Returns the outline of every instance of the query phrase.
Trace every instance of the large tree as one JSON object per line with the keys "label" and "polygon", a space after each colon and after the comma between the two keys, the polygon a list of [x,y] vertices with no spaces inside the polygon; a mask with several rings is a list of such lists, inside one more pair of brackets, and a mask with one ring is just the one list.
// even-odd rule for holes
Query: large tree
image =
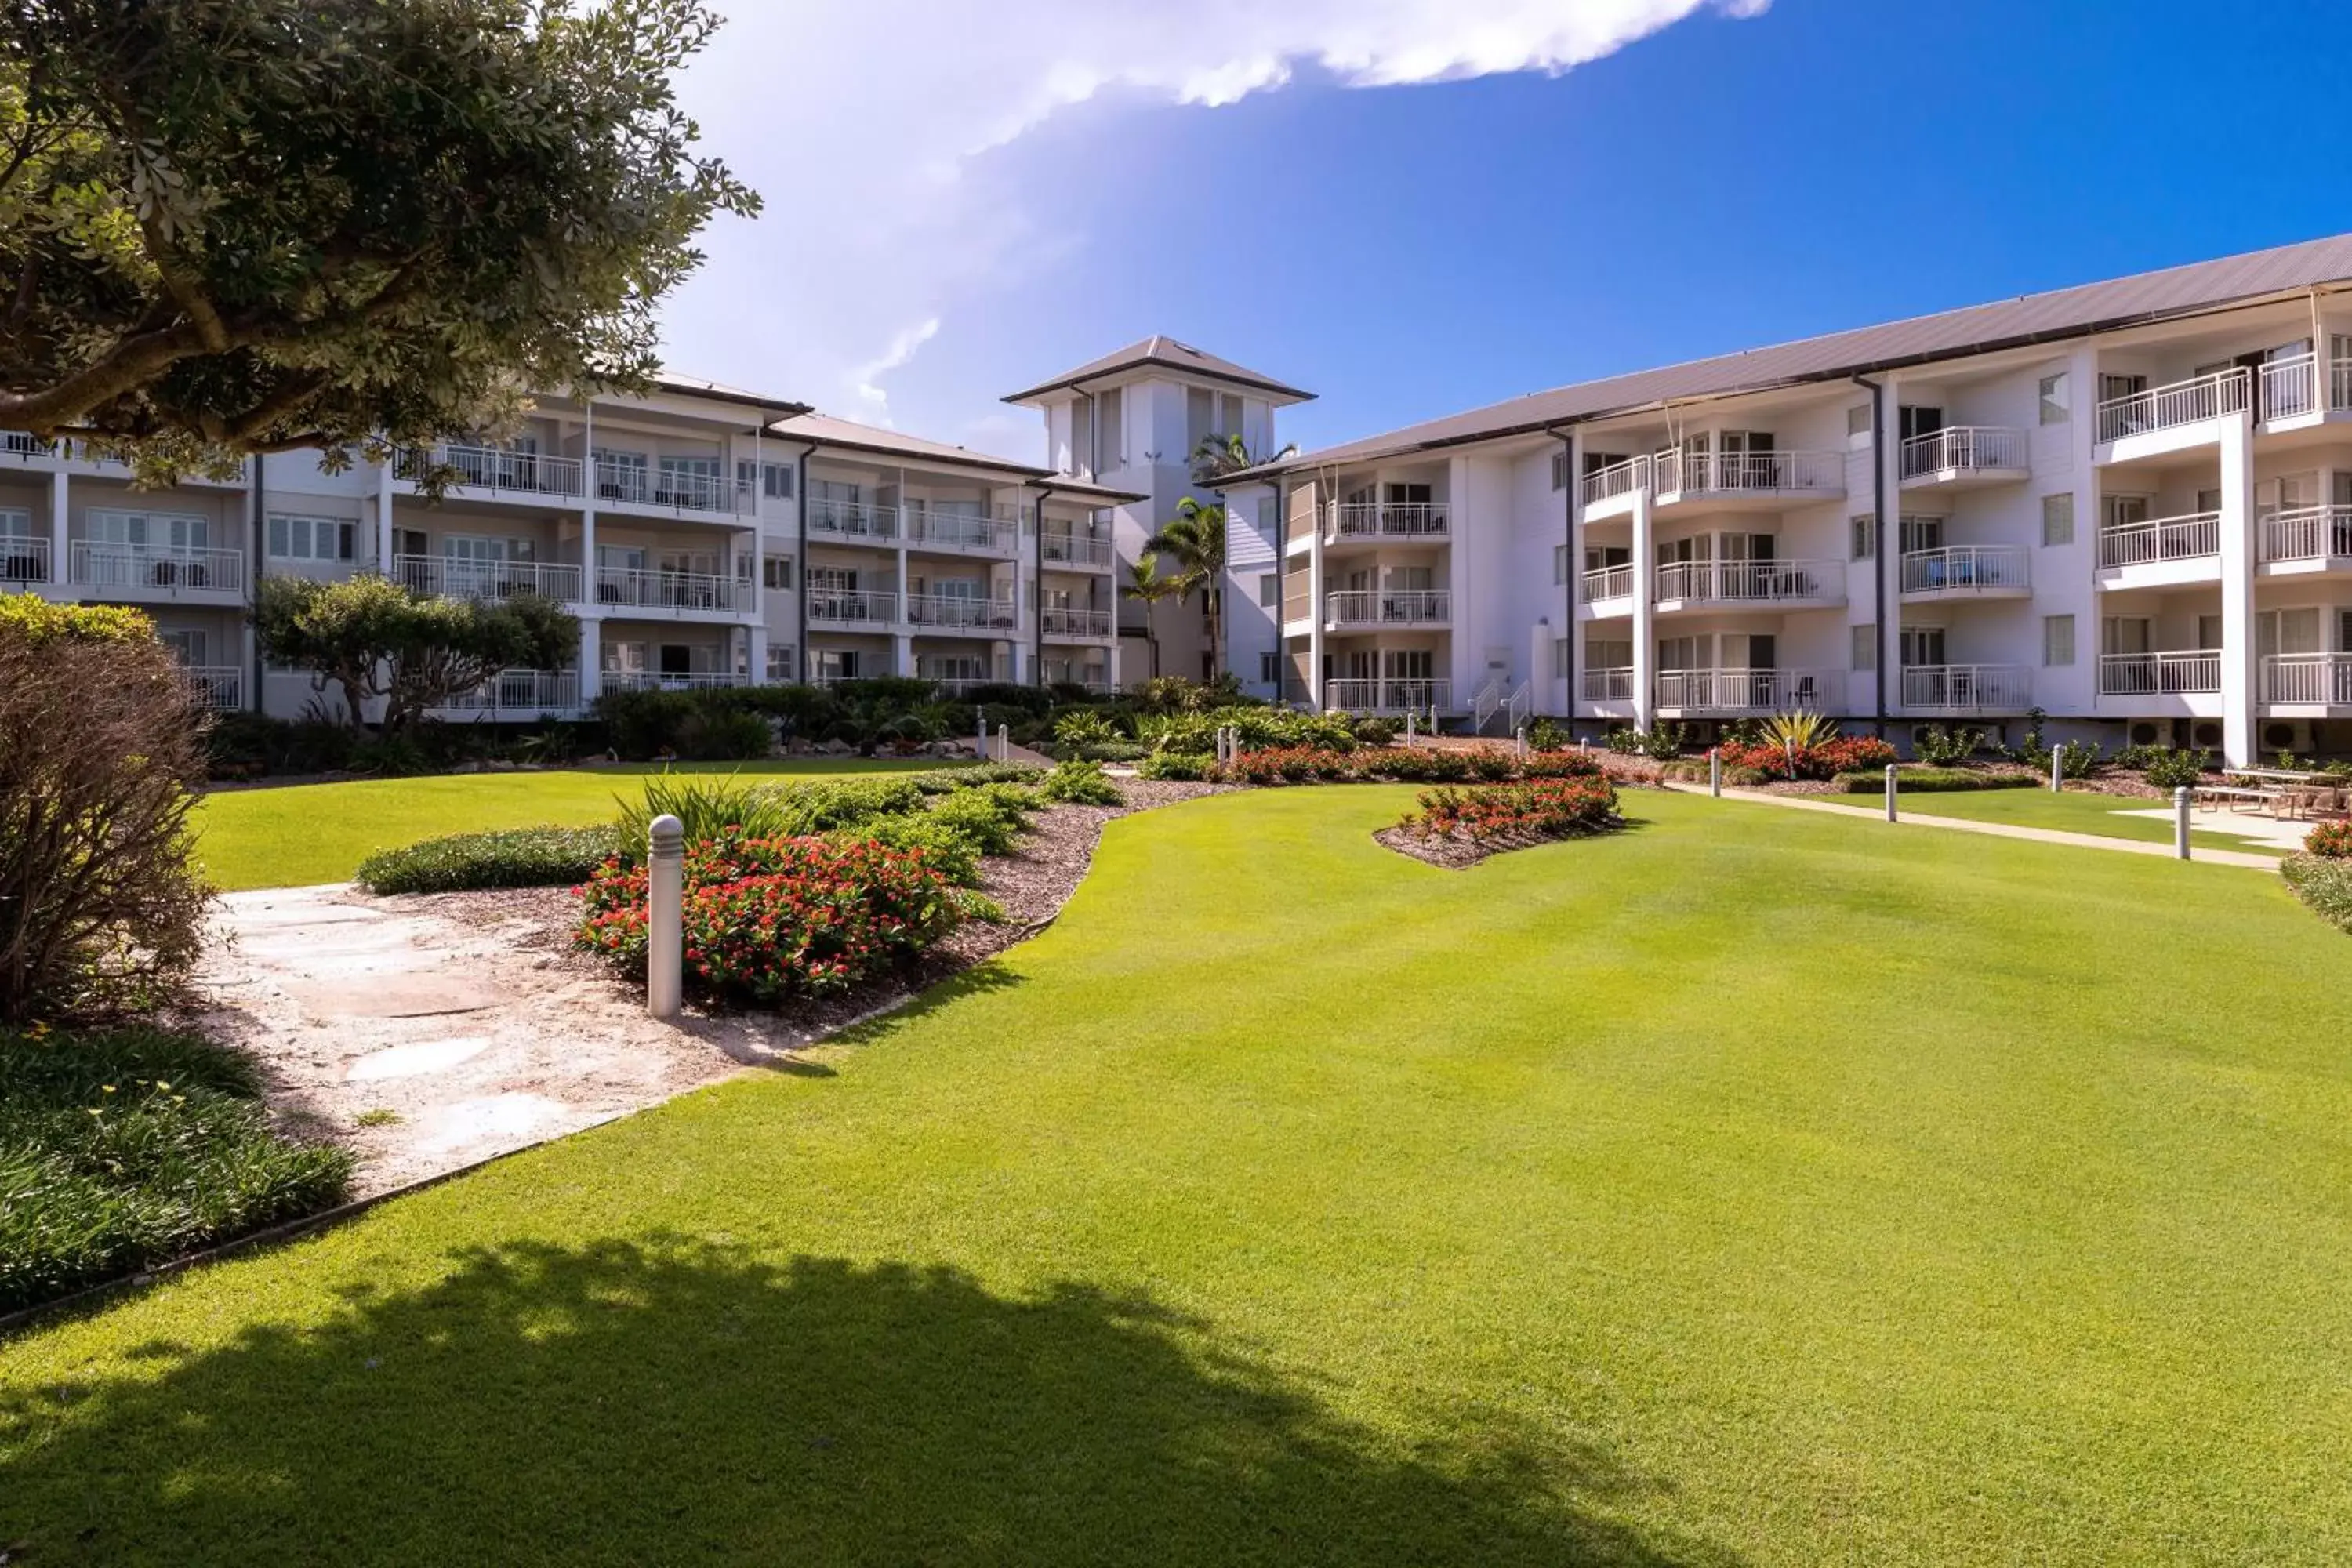
{"label": "large tree", "polygon": [[1166,559],[1173,568],[1167,575],[1179,600],[1201,595],[1208,639],[1209,667],[1205,679],[1212,680],[1225,671],[1222,655],[1222,592],[1227,555],[1227,515],[1223,505],[1202,503],[1189,496],[1180,501],[1173,518],[1142,543],[1145,552]]}
{"label": "large tree", "polygon": [[656,368],[655,302],[701,260],[691,238],[715,212],[756,213],[758,197],[696,148],[698,130],[674,103],[671,75],[707,42],[717,19],[697,0],[0,0],[0,426],[89,439],[159,480],[190,468],[224,471],[246,453],[320,446],[342,461],[355,446],[416,442],[497,428],[518,414],[529,389],[642,388]]}

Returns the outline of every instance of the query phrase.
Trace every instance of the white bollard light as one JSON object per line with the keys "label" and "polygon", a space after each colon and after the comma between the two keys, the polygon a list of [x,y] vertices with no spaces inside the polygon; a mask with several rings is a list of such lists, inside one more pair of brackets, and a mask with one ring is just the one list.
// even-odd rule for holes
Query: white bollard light
{"label": "white bollard light", "polygon": [[995,761],[1001,763],[1009,762],[1010,746],[1009,732],[1009,725],[1000,722],[996,734]]}
{"label": "white bollard light", "polygon": [[1720,798],[1722,791],[1722,765],[1719,749],[1711,747],[1708,753],[1709,764],[1710,793],[1713,797]]}
{"label": "white bollard light", "polygon": [[1417,712],[1409,710],[1406,718],[1404,739],[1409,744],[1416,739]]}
{"label": "white bollard light", "polygon": [[1891,823],[1898,821],[1897,793],[1897,770],[1895,764],[1890,763],[1885,767],[1885,819]]}
{"label": "white bollard light", "polygon": [[1516,727],[1515,735],[1515,754],[1523,759],[1528,753],[1528,731],[1525,724]]}
{"label": "white bollard light", "polygon": [[2063,743],[2053,746],[2050,784],[2052,793],[2063,793]]}
{"label": "white bollard light", "polygon": [[675,815],[663,814],[650,823],[648,851],[648,1010],[652,1016],[664,1019],[677,1017],[682,1009],[682,882],[684,850],[683,824]]}
{"label": "white bollard light", "polygon": [[2176,788],[2174,795],[2175,829],[2175,848],[2177,858],[2182,860],[2191,859],[2191,791],[2185,786]]}
{"label": "white bollard light", "polygon": [[975,759],[983,762],[987,760],[989,750],[989,738],[984,708],[975,707],[976,741],[974,753]]}

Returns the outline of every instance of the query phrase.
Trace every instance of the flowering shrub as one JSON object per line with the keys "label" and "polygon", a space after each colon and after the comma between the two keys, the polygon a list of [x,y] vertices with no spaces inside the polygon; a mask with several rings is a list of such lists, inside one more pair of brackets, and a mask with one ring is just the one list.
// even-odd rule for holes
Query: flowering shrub
{"label": "flowering shrub", "polygon": [[[961,916],[950,877],[922,847],[900,848],[869,841],[837,843],[814,837],[752,838],[729,833],[690,847],[684,868],[685,973],[689,984],[708,994],[761,1004],[845,989],[908,960],[953,929]],[[633,977],[644,975],[648,955],[647,872],[610,859],[578,891],[583,907],[573,945],[610,959]]]}
{"label": "flowering shrub", "polygon": [[1419,798],[1420,811],[1408,816],[1400,826],[1421,837],[1463,836],[1476,842],[1517,834],[1564,835],[1601,831],[1621,826],[1614,786],[1603,776],[1580,775],[1562,777],[1535,777],[1516,783],[1463,789],[1443,788],[1423,792]]}
{"label": "flowering shrub", "polygon": [[2315,826],[2306,837],[2305,847],[2306,853],[2318,858],[2331,859],[2352,858],[2352,822],[2332,822]]}
{"label": "flowering shrub", "polygon": [[1409,748],[1362,748],[1345,753],[1318,748],[1295,747],[1241,752],[1223,775],[1238,783],[1264,784],[1365,781],[1441,784],[1598,776],[1602,770],[1596,760],[1575,752],[1533,753],[1522,759],[1500,749],[1467,750]]}
{"label": "flowering shrub", "polygon": [[1727,742],[1717,748],[1726,769],[1752,768],[1774,779],[1828,779],[1839,773],[1885,766],[1897,760],[1893,745],[1872,737],[1833,738],[1794,750],[1795,771],[1790,771],[1789,752],[1773,742]]}

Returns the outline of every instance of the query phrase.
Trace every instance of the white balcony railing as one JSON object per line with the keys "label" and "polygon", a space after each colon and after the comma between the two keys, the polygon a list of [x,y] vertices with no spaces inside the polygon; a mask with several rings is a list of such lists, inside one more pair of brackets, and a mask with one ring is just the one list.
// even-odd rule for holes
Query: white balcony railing
{"label": "white balcony railing", "polygon": [[240,593],[245,585],[244,555],[234,550],[75,541],[69,551],[70,578],[75,585],[129,591],[147,590]]}
{"label": "white balcony railing", "polygon": [[1679,562],[1659,567],[1654,590],[1657,602],[1691,601],[1752,603],[1814,600],[1843,595],[1843,562],[1791,559],[1788,560]]}
{"label": "white balcony railing", "polygon": [[2106,443],[2129,436],[2179,426],[2248,410],[2252,395],[2251,377],[2242,366],[2100,402],[2097,408],[2097,440]]}
{"label": "white balcony railing", "polygon": [[1406,678],[1367,679],[1354,678],[1326,680],[1323,703],[1328,710],[1349,711],[1398,712],[1426,710],[1433,706],[1444,710],[1453,706],[1451,679]]}
{"label": "white balcony railing", "polygon": [[1699,711],[1752,713],[1799,710],[1822,711],[1839,704],[1840,682],[1834,671],[1729,668],[1664,671],[1654,677],[1655,700],[1660,708]]}
{"label": "white balcony railing", "polygon": [[0,458],[11,458],[20,459],[47,458],[61,456],[62,443],[43,440],[24,431],[0,430]]}
{"label": "white balcony railing", "polygon": [[1661,494],[1686,496],[1765,492],[1779,494],[1843,494],[1846,487],[1846,457],[1839,452],[1789,450],[1753,452],[1700,452],[1675,449],[1657,454],[1654,460],[1656,490]]}
{"label": "white balcony railing", "polygon": [[1598,469],[1583,477],[1580,485],[1580,498],[1583,505],[1590,506],[1639,490],[1649,484],[1651,459],[1646,457],[1634,457]]}
{"label": "white balcony railing", "polygon": [[442,711],[463,713],[516,712],[522,713],[559,712],[581,707],[580,679],[577,671],[513,668],[500,672],[472,691],[458,694],[439,706]]}
{"label": "white balcony railing", "polygon": [[2021,590],[2029,587],[2029,554],[2023,547],[2010,545],[1965,545],[1905,552],[1902,558],[1901,591],[1905,593]]}
{"label": "white balcony railing", "polygon": [[394,557],[392,577],[412,590],[432,595],[498,602],[530,593],[567,604],[583,598],[583,568],[574,564],[485,561],[404,553]]}
{"label": "white balcony railing", "polygon": [[205,706],[215,711],[236,710],[244,707],[245,671],[236,666],[185,666],[182,671],[196,688]]}
{"label": "white balcony railing", "polygon": [[983,686],[1009,683],[1012,678],[1009,670],[1000,668],[995,674],[939,674],[936,667],[926,667],[918,662],[917,678],[930,680],[945,696],[963,696]]}
{"label": "white balcony railing", "polygon": [[2261,535],[2261,560],[2265,563],[2352,558],[2352,507],[2326,506],[2298,509],[2277,512],[2263,519]]}
{"label": "white balcony railing", "polygon": [[12,535],[0,538],[0,584],[14,585],[45,583],[50,580],[52,561],[51,542],[48,538]]}
{"label": "white balcony railing", "polygon": [[905,618],[909,623],[922,626],[1010,632],[1017,625],[1016,605],[1011,600],[972,596],[914,594],[906,596]]}
{"label": "white balcony railing", "polygon": [[2338,651],[2267,656],[2261,660],[2262,700],[2271,703],[2352,707],[2352,652]]}
{"label": "white balcony railing", "polygon": [[672,511],[732,515],[757,510],[753,487],[727,476],[696,470],[655,468],[599,456],[595,461],[596,499],[600,501],[661,509]]}
{"label": "white balcony railing", "polygon": [[2187,650],[2103,656],[2099,662],[2099,690],[2101,695],[2127,697],[2219,693],[2221,686],[2221,655],[2216,650]]}
{"label": "white balcony railing", "polygon": [[1110,611],[1100,609],[1063,606],[1046,606],[1041,610],[1041,631],[1044,636],[1094,639],[1108,639],[1112,634]]}
{"label": "white balcony railing", "polygon": [[2219,556],[2221,543],[2220,513],[2207,512],[2104,527],[2100,530],[2100,567],[2110,569],[2181,560]]}
{"label": "white balcony railing", "polygon": [[601,673],[600,681],[604,690],[668,690],[677,691],[730,688],[752,684],[750,675],[734,671],[670,671],[619,670],[607,668]]}
{"label": "white balcony railing", "polygon": [[2266,421],[2317,413],[2320,407],[2320,389],[2317,356],[2310,354],[2264,363],[2259,367],[2260,417]]}
{"label": "white balcony railing", "polygon": [[1953,426],[1906,439],[1899,447],[1899,473],[1902,479],[1936,476],[1959,476],[1988,471],[2021,470],[2028,467],[2026,435],[2020,429],[1988,426]]}
{"label": "white balcony railing", "polygon": [[1345,590],[1327,594],[1326,624],[1338,626],[1400,626],[1442,624],[1450,618],[1450,592],[1445,590]]}
{"label": "white balcony railing", "polygon": [[752,583],[719,574],[606,567],[597,569],[595,583],[596,602],[601,605],[732,613],[749,612],[756,600]]}
{"label": "white balcony railing", "polygon": [[2330,373],[2329,407],[2334,410],[2352,409],[2352,355],[2336,355],[2330,360]]}
{"label": "white balcony railing", "polygon": [[1634,588],[1634,570],[1631,563],[1591,570],[1584,574],[1584,597],[1587,603],[1631,596]]}
{"label": "white balcony railing", "polygon": [[807,527],[810,532],[846,539],[874,541],[897,539],[900,526],[897,508],[828,500],[811,500],[807,504]]}
{"label": "white balcony railing", "polygon": [[975,515],[953,512],[935,512],[915,506],[904,513],[905,536],[909,544],[922,544],[940,548],[1011,553],[1017,548],[1018,518],[1008,514]]}
{"label": "white balcony railing", "polygon": [[573,498],[582,496],[583,466],[582,460],[479,445],[446,444],[431,448],[403,448],[394,458],[394,477],[414,482],[436,467],[457,470],[457,485],[464,489]]}
{"label": "white balcony railing", "polygon": [[1041,561],[1047,565],[1064,564],[1093,568],[1108,567],[1112,562],[1112,547],[1109,540],[1075,535],[1046,533],[1040,538]]}
{"label": "white balcony railing", "polygon": [[2022,666],[1999,665],[1906,666],[1902,671],[1903,703],[1906,710],[1918,712],[2022,712],[2032,706],[2030,668]]}
{"label": "white balcony railing", "polygon": [[1634,670],[1626,667],[1589,668],[1580,672],[1581,700],[1591,702],[1630,702],[1633,699]]}
{"label": "white balcony railing", "polygon": [[812,624],[820,622],[839,626],[889,626],[898,619],[898,595],[893,591],[811,590],[807,603],[807,618]]}
{"label": "white balcony railing", "polygon": [[1442,539],[1449,534],[1448,507],[1444,503],[1349,502],[1334,504],[1328,509],[1327,541],[1333,542],[1363,539]]}

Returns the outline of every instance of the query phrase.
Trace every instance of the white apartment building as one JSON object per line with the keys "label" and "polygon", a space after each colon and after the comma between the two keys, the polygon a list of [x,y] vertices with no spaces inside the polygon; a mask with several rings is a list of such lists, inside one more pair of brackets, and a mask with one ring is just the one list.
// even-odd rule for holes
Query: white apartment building
{"label": "white apartment building", "polygon": [[[299,717],[320,697],[309,675],[263,664],[249,617],[254,584],[263,574],[335,576],[376,571],[425,591],[491,600],[531,591],[562,603],[581,622],[577,656],[560,668],[509,670],[440,713],[446,720],[521,721],[581,715],[603,690],[900,675],[932,679],[951,689],[990,680],[1075,682],[1107,690],[1118,679],[1108,506],[1134,501],[1132,493],[810,413],[806,405],[701,382],[668,378],[646,397],[540,398],[522,430],[495,445],[454,445],[328,473],[314,458],[289,455],[252,460],[239,479],[140,491],[122,465],[93,460],[80,447],[0,436],[0,590],[145,608],[217,706]],[[460,477],[436,503],[417,493],[428,464],[447,465]]]}
{"label": "white apartment building", "polygon": [[1963,721],[2011,731],[2038,708],[2056,735],[2213,746],[2240,764],[2268,750],[2352,751],[2352,237],[2340,237],[1567,387],[1263,466],[1227,482],[1235,541],[1226,600],[1239,631],[1229,668],[1260,692],[1332,709],[1393,712],[1433,707],[1497,731],[1537,713],[1572,716],[1584,729],[1689,721],[1704,735],[1727,721],[1804,707],[1901,739],[1925,722]]}

